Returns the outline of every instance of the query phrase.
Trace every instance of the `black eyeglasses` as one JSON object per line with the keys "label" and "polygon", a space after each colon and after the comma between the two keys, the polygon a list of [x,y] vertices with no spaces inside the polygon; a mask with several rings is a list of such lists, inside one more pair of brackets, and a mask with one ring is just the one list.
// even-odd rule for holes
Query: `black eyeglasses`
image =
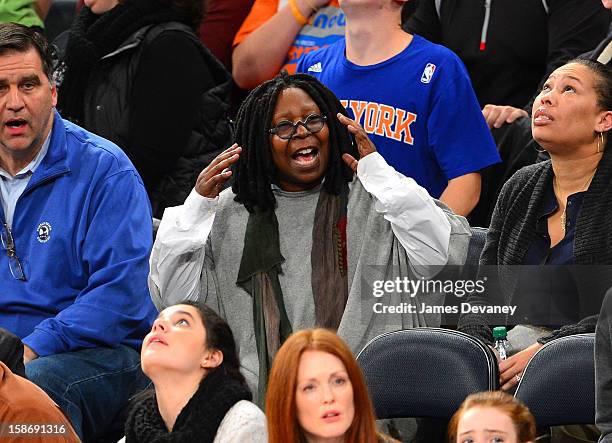
{"label": "black eyeglasses", "polygon": [[7,224],[4,222],[2,231],[0,233],[0,241],[2,245],[5,249],[9,260],[9,268],[11,273],[15,279],[25,281],[26,279],[20,260],[16,254],[14,240],[12,236],[11,231]]}
{"label": "black eyeglasses", "polygon": [[292,138],[297,131],[299,125],[304,126],[309,132],[313,134],[321,131],[325,124],[327,117],[316,114],[308,115],[305,120],[299,120],[294,123],[290,121],[286,120],[281,121],[274,127],[269,130],[270,133],[275,135],[284,140],[288,140]]}

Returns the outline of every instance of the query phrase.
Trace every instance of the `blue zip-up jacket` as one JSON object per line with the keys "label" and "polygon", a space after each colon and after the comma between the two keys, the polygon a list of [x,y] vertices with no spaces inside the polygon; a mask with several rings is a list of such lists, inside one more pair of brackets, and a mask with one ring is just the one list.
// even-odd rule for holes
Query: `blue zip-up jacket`
{"label": "blue zip-up jacket", "polygon": [[[0,325],[17,335],[41,357],[89,347],[127,345],[138,349],[156,314],[147,288],[148,260],[152,244],[152,225],[150,205],[141,179],[126,155],[114,144],[64,120],[55,112],[49,150],[16,203],[12,229],[16,253],[22,265],[27,281],[16,280],[11,273],[6,250],[0,247]],[[4,224],[5,216],[0,204],[0,221]]]}

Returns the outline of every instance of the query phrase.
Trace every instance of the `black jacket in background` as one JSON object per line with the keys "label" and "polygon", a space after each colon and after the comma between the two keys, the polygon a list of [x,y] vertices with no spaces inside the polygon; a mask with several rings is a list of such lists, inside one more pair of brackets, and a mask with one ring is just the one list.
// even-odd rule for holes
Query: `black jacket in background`
{"label": "black jacket in background", "polygon": [[[160,218],[165,207],[182,204],[192,188],[199,173],[229,142],[229,127],[226,119],[231,78],[219,61],[202,45],[193,31],[187,24],[170,19],[161,23],[146,24],[131,33],[117,45],[102,51],[88,76],[83,103],[83,120],[78,123],[90,131],[112,141],[124,150],[141,175],[151,202],[154,216]],[[165,14],[163,7],[149,2],[150,15]],[[98,34],[95,48],[100,50],[104,38]],[[114,30],[109,28],[107,33],[110,41]],[[59,95],[63,93],[60,78]],[[66,51],[71,48],[69,40]]]}
{"label": "black jacket in background", "polygon": [[[595,49],[579,56],[578,58],[596,61],[612,40],[612,23],[609,29],[607,36],[599,43]],[[607,64],[609,66],[612,61],[611,59]]]}
{"label": "black jacket in background", "polygon": [[546,0],[550,10],[547,15],[541,0],[491,0],[491,11],[485,50],[480,51],[480,40],[485,15],[484,0],[441,0],[440,19],[435,8],[435,0],[419,0],[416,11],[403,26],[407,31],[418,34],[433,42],[445,45],[456,53],[466,65],[480,104],[510,105],[520,108],[528,106],[539,87],[553,70],[580,54],[593,49],[606,35],[611,13],[603,7],[600,0]]}
{"label": "black jacket in background", "polygon": [[[143,178],[152,206],[154,216],[161,218],[165,207],[182,204],[195,183],[198,174],[214,157],[220,149],[224,149],[229,134],[225,132],[225,114],[228,108],[229,77],[219,62],[207,51],[208,59],[202,58],[195,35],[191,38],[186,31],[168,29],[168,24],[161,24],[139,30],[116,51],[100,61],[100,68],[93,76],[85,98],[85,125],[87,129],[114,142],[124,149]],[[154,40],[148,36],[155,32]]]}

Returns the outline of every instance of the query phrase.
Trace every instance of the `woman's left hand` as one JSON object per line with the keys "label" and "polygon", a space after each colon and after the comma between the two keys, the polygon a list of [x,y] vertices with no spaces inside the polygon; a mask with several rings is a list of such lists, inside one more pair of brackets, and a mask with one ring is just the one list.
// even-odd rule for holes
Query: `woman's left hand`
{"label": "woman's left hand", "polygon": [[[350,133],[354,135],[359,153],[361,159],[362,158],[376,151],[376,149],[374,145],[363,128],[355,121],[342,114],[338,113],[337,116],[340,122],[346,126]],[[343,154],[343,159],[350,168],[356,173],[358,162],[351,154]]]}
{"label": "woman's left hand", "polygon": [[500,380],[501,389],[506,391],[512,388],[518,384],[517,376],[522,377],[524,369],[531,358],[543,345],[539,343],[536,343],[508,358],[499,362]]}

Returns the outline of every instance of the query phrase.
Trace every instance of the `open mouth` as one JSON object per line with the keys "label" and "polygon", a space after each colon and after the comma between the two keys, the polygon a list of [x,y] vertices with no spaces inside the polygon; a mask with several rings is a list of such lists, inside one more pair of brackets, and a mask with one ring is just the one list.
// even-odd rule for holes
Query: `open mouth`
{"label": "open mouth", "polygon": [[318,157],[319,151],[317,148],[304,148],[298,150],[292,154],[292,158],[298,163],[304,165],[309,165]]}
{"label": "open mouth", "polygon": [[166,345],[168,344],[164,341],[164,340],[157,336],[153,336],[148,340],[147,345],[159,344]]}
{"label": "open mouth", "polygon": [[538,109],[534,115],[533,121],[537,124],[543,124],[549,122],[553,120],[544,110],[540,109]]}
{"label": "open mouth", "polygon": [[19,129],[23,127],[27,124],[26,120],[17,118],[15,119],[11,119],[7,121],[6,121],[5,125],[13,129]]}
{"label": "open mouth", "polygon": [[323,421],[328,422],[334,422],[340,419],[340,412],[338,411],[329,411],[322,416]]}

